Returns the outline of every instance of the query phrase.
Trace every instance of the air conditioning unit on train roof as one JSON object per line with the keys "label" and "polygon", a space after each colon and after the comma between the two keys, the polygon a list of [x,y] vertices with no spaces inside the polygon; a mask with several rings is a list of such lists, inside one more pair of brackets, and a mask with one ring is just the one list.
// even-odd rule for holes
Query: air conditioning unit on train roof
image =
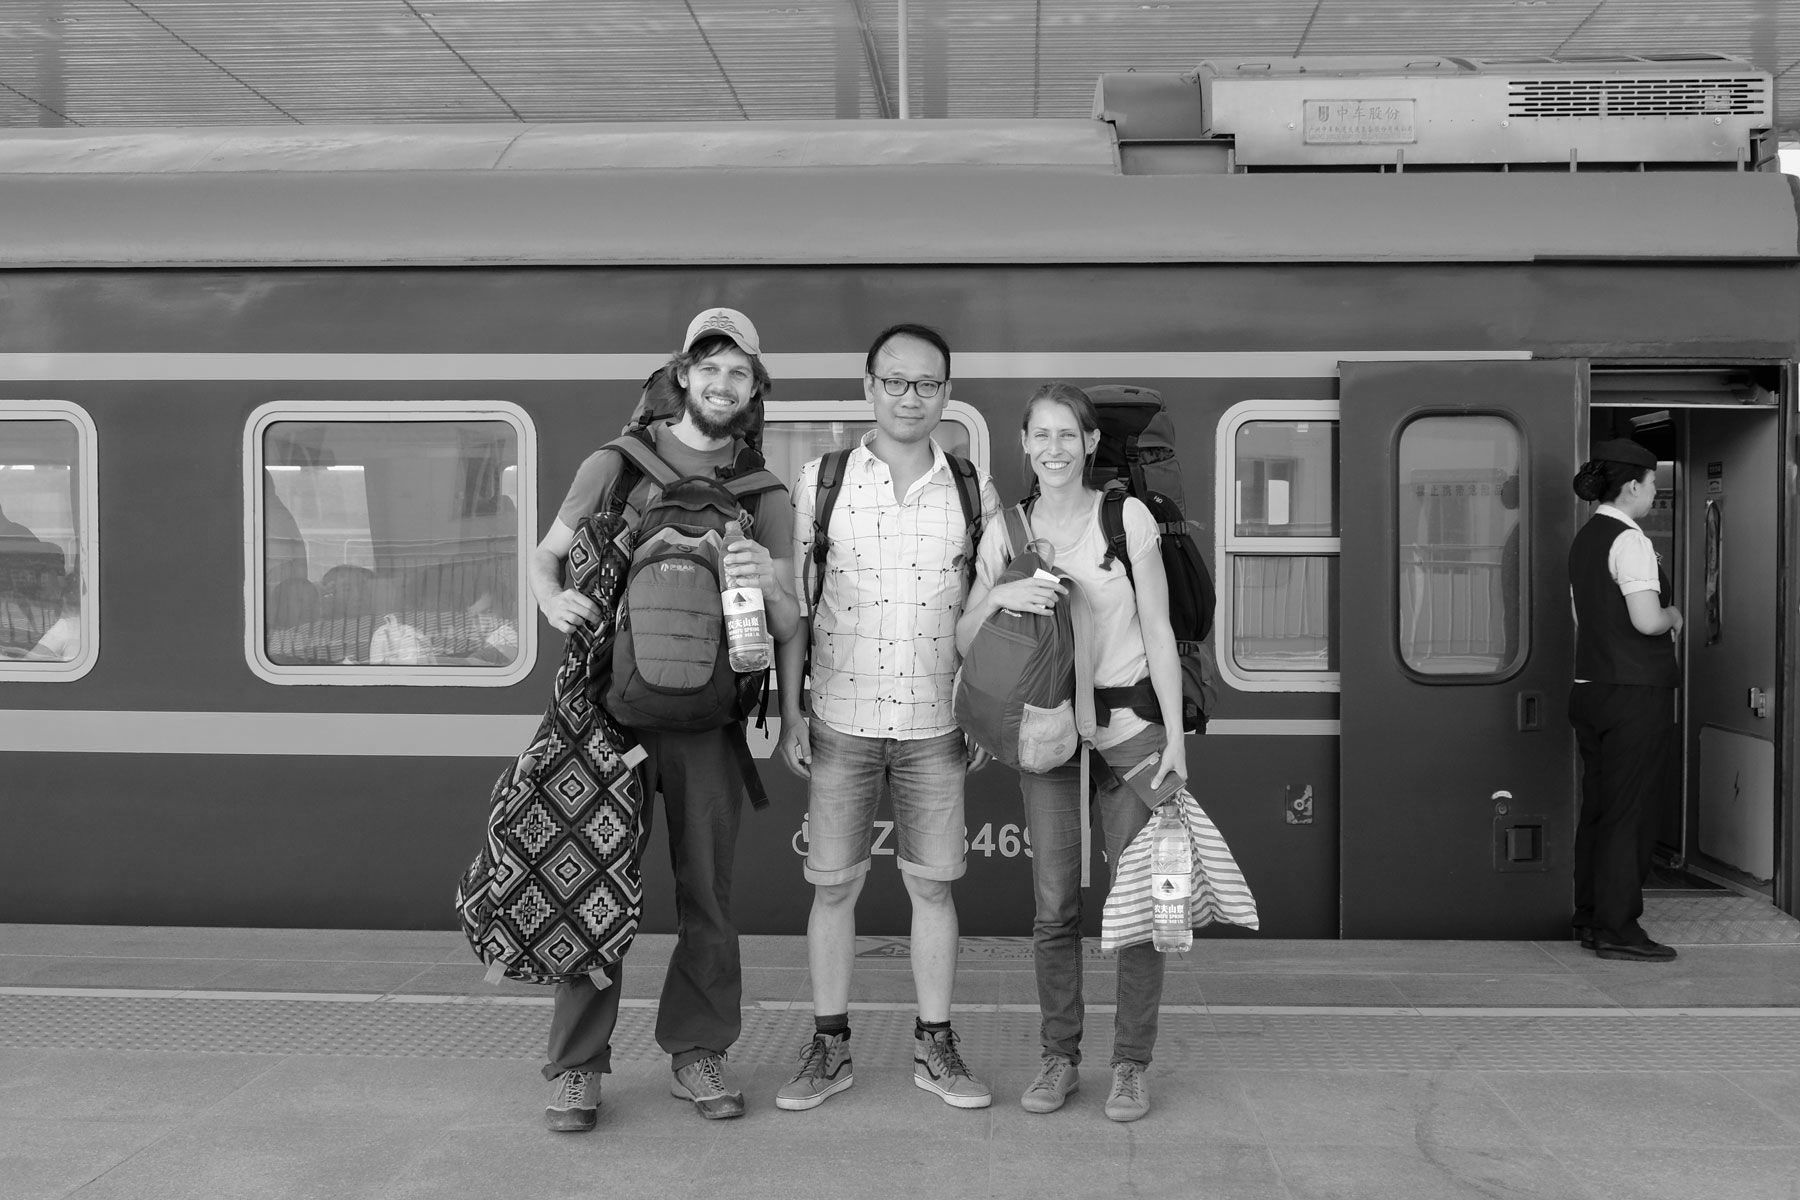
{"label": "air conditioning unit on train roof", "polygon": [[1687,55],[1478,58],[1439,56],[1252,58],[1202,61],[1196,70],[1206,134],[1232,138],[1237,168],[1428,167],[1558,164],[1566,169],[1596,164],[1704,164],[1753,167],[1775,151],[1773,82],[1770,74],[1735,56],[1695,52]]}

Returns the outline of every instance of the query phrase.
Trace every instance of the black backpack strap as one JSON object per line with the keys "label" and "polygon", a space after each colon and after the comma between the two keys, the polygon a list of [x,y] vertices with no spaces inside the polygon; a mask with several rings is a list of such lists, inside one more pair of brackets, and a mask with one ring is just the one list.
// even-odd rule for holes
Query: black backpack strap
{"label": "black backpack strap", "polygon": [[1129,493],[1120,485],[1110,485],[1103,491],[1101,506],[1101,524],[1107,547],[1106,555],[1101,565],[1105,569],[1115,558],[1122,563],[1129,581],[1136,590],[1123,514],[1125,501]]}
{"label": "black backpack strap", "polygon": [[979,474],[973,463],[966,458],[946,452],[945,457],[949,465],[970,539],[966,568],[967,580],[972,583],[974,578],[976,557],[983,533],[984,515]]}
{"label": "black backpack strap", "polygon": [[821,457],[815,488],[813,523],[809,560],[805,565],[808,576],[808,613],[815,613],[822,597],[824,574],[830,547],[829,529],[830,519],[843,485],[851,449],[845,448],[831,451]]}
{"label": "black backpack strap", "polygon": [[748,745],[745,720],[731,721],[725,728],[725,733],[753,808],[759,810],[767,808],[769,803],[754,757]]}
{"label": "black backpack strap", "polygon": [[606,443],[605,448],[619,453],[622,459],[620,476],[600,510],[608,514],[621,514],[629,507],[641,518],[642,510],[631,502],[640,482],[648,481],[658,492],[679,479],[677,473],[652,448],[647,430],[622,435]]}

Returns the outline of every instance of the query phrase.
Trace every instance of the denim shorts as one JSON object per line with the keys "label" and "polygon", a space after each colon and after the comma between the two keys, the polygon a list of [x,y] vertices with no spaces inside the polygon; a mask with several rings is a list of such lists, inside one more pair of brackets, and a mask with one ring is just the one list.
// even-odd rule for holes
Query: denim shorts
{"label": "denim shorts", "polygon": [[893,803],[895,851],[900,871],[926,879],[948,881],[961,877],[965,872],[964,781],[967,764],[966,744],[961,730],[917,740],[882,739],[842,733],[815,719],[810,722],[811,753],[807,855],[803,873],[810,883],[828,885],[849,882],[867,873],[871,865],[877,809],[884,783]]}

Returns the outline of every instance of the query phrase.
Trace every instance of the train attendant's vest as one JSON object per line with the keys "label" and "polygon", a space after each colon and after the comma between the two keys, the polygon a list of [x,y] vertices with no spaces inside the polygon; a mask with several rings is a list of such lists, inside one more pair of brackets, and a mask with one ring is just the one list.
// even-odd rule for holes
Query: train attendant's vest
{"label": "train attendant's vest", "polygon": [[[1633,627],[1624,595],[1609,571],[1608,558],[1614,539],[1631,527],[1613,517],[1595,514],[1578,533],[1569,552],[1569,574],[1578,624],[1576,648],[1575,678],[1591,682],[1677,688],[1680,678],[1672,643],[1667,634],[1645,635]],[[1659,566],[1659,599],[1666,605],[1670,584]]]}

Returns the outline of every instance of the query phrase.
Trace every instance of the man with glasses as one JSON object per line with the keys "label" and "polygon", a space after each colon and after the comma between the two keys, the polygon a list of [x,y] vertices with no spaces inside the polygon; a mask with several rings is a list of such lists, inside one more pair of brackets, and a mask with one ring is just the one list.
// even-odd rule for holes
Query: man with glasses
{"label": "man with glasses", "polygon": [[[952,715],[953,684],[959,661],[953,635],[967,592],[980,526],[997,518],[1000,506],[991,481],[945,453],[931,438],[950,397],[950,351],[941,334],[924,326],[903,323],[881,332],[868,352],[862,389],[873,408],[876,428],[829,468],[818,458],[803,466],[793,492],[797,562],[816,562],[812,589],[810,717],[802,712],[800,688],[782,688],[782,758],[809,786],[808,849],[803,874],[816,888],[807,932],[816,1032],[802,1052],[800,1071],[776,1095],[780,1109],[809,1110],[852,1084],[848,1004],[855,935],[854,907],[871,864],[874,817],[884,785],[893,803],[897,861],[912,904],[911,961],[919,1011],[915,1025],[915,1084],[959,1108],[986,1108],[992,1093],[963,1063],[949,1019],[960,935],[950,884],[965,872],[963,780],[986,756],[967,742]],[[803,678],[807,621],[801,636],[782,646],[782,678]],[[837,484],[820,505],[822,468]],[[813,558],[815,539],[825,544],[819,560]]]}

